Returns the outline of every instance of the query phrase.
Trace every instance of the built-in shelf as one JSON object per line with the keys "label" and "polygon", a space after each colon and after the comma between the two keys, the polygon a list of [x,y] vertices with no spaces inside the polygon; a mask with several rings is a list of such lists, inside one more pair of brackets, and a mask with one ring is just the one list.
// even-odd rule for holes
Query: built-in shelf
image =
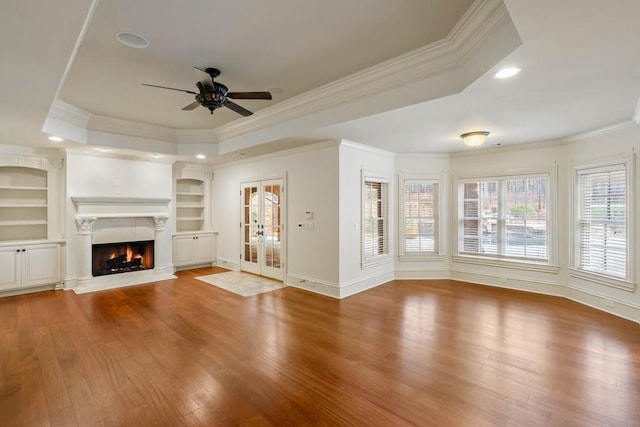
{"label": "built-in shelf", "polygon": [[204,196],[204,193],[200,192],[176,192],[176,195],[179,196]]}
{"label": "built-in shelf", "polygon": [[201,203],[177,203],[176,207],[179,208],[203,208],[203,204]]}
{"label": "built-in shelf", "polygon": [[47,227],[48,221],[48,176],[46,170],[28,167],[2,166],[0,170],[0,242],[20,240],[29,240],[46,239],[48,235]]}
{"label": "built-in shelf", "polygon": [[8,203],[0,202],[0,208],[23,208],[38,207],[42,208],[42,207],[46,208],[48,204],[44,203]]}
{"label": "built-in shelf", "polygon": [[9,190],[30,191],[48,191],[47,187],[26,186],[14,186],[0,185],[0,190]]}
{"label": "built-in shelf", "polygon": [[204,210],[205,202],[204,182],[198,179],[186,178],[176,179],[176,232],[195,231],[201,231],[204,227]]}
{"label": "built-in shelf", "polygon": [[19,220],[17,221],[0,221],[0,227],[5,226],[5,227],[12,226],[18,226],[39,225],[46,225],[48,221],[44,220]]}

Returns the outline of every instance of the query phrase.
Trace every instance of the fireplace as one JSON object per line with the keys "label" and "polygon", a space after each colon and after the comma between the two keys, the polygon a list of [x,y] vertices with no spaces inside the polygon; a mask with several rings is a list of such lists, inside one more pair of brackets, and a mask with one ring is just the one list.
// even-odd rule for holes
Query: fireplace
{"label": "fireplace", "polygon": [[154,240],[147,240],[149,241],[126,242],[99,244],[92,245],[92,274],[94,277],[113,274],[130,272],[153,269],[154,267]]}

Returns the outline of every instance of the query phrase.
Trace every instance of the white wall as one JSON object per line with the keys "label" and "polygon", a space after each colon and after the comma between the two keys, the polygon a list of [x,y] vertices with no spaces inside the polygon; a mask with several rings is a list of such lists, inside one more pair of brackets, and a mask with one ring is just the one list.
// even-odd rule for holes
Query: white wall
{"label": "white wall", "polygon": [[[241,251],[239,227],[240,221],[240,183],[285,176],[285,205],[286,261],[287,283],[331,295],[338,282],[338,149],[335,140],[303,148],[287,151],[274,156],[267,156],[218,167],[214,170],[213,191],[213,224],[218,233],[217,259],[219,265],[237,268]],[[297,225],[312,221],[313,229],[304,229]],[[305,220],[305,211],[313,211],[313,220]]]}
{"label": "white wall", "polygon": [[[389,152],[349,142],[344,140],[340,145],[339,166],[339,209],[340,269],[339,276],[340,292],[339,296],[344,297],[378,285],[393,279],[393,266],[396,230],[393,226],[394,222],[396,185],[394,176],[394,154]],[[389,190],[389,256],[388,262],[376,266],[362,269],[361,257],[362,233],[361,229],[362,219],[362,170],[390,177]]]}
{"label": "white wall", "polygon": [[[632,267],[635,271],[633,281],[637,285],[634,292],[627,291],[569,276],[567,280],[568,286],[566,293],[567,297],[615,314],[640,322],[640,290],[638,286],[640,259],[640,246],[638,240],[640,229],[639,209],[640,205],[640,185],[638,185],[638,172],[636,168],[633,178],[635,185],[633,196],[635,215],[630,219],[635,230],[635,241],[627,242],[634,255],[632,259]],[[610,159],[617,159],[637,153],[640,149],[640,126],[634,124],[611,132],[597,134],[572,143],[566,147],[567,155],[566,173],[567,177],[567,185],[563,190],[564,200],[570,200],[571,169],[574,164],[578,166]],[[614,307],[607,306],[606,300],[613,302]],[[571,225],[567,223],[565,228],[569,229]],[[570,218],[571,210],[566,217]]]}
{"label": "white wall", "polygon": [[[566,297],[636,321],[640,321],[640,290],[628,291],[571,276],[569,272],[573,220],[572,166],[629,155],[640,150],[640,126],[634,124],[565,141],[471,151],[450,155],[397,155],[344,141],[334,141],[217,167],[212,185],[213,203],[213,226],[218,232],[218,262],[238,266],[240,250],[239,222],[240,182],[277,177],[286,177],[286,267],[288,284],[337,297],[343,297],[395,278],[436,278],[443,277]],[[468,263],[454,256],[457,230],[456,211],[456,178],[514,173],[526,171],[552,171],[555,175],[554,247],[551,268],[528,269],[516,264],[483,262]],[[173,199],[172,165],[168,163],[107,157],[68,151],[61,179],[65,195],[66,281],[72,281],[77,277],[75,209],[70,197],[136,197]],[[443,258],[436,261],[399,261],[396,256],[398,252],[398,175],[441,173],[442,183],[440,190],[442,209]],[[361,263],[361,170],[378,172],[390,176],[391,255],[389,263],[363,269]],[[633,250],[634,283],[638,281],[639,249],[637,242],[629,242]],[[636,184],[633,195],[635,212],[640,214],[640,185]],[[313,230],[297,227],[309,221],[303,216],[306,211],[313,211]],[[170,246],[174,222],[168,221],[165,244]],[[632,219],[636,236],[640,236],[640,221],[636,214]]]}
{"label": "white wall", "polygon": [[[630,125],[616,130],[583,136],[572,141],[558,141],[554,143],[536,144],[514,148],[495,148],[452,156],[450,163],[452,180],[451,189],[452,199],[455,197],[455,177],[529,171],[555,170],[557,174],[557,192],[554,197],[556,221],[554,255],[552,261],[556,269],[530,269],[517,266],[498,266],[491,262],[467,263],[453,257],[451,264],[450,278],[553,295],[563,296],[636,321],[640,321],[640,294],[636,284],[636,290],[632,292],[574,277],[568,273],[572,263],[570,256],[572,248],[573,206],[573,184],[572,169],[573,165],[587,164],[610,158],[619,158],[637,152],[640,147],[640,126]],[[630,241],[629,244],[634,254],[632,265],[637,266],[640,260],[637,241]],[[453,218],[450,230],[452,254],[455,249],[456,225]],[[640,186],[636,185],[632,195],[637,213],[640,200]],[[450,200],[450,217],[455,218],[455,201]],[[632,219],[635,229],[640,231],[640,222],[636,214]],[[637,283],[638,273],[636,267],[634,282]]]}
{"label": "white wall", "polygon": [[[107,197],[150,198],[173,199],[172,168],[171,163],[166,163],[88,155],[84,153],[68,152],[66,156],[66,269],[65,281],[67,287],[72,287],[78,276],[78,266],[77,253],[78,241],[75,220],[76,210],[71,197]],[[168,221],[161,244],[170,248],[173,231],[172,221]],[[169,208],[169,212],[173,212],[172,203]],[[167,261],[170,263],[171,255]]]}

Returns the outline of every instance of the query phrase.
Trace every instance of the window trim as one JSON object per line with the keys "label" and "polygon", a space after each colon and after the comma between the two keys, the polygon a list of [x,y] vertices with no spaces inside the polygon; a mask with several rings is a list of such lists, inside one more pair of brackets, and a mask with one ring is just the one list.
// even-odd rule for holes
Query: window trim
{"label": "window trim", "polygon": [[[635,277],[635,168],[635,156],[633,152],[625,156],[619,156],[595,162],[574,164],[572,167],[571,186],[572,195],[571,224],[570,230],[571,236],[570,240],[571,244],[570,253],[571,264],[569,268],[569,275],[574,278],[580,279],[606,286],[633,292],[636,288]],[[613,167],[617,165],[624,165],[626,173],[626,228],[627,232],[626,239],[626,274],[624,278],[612,276],[607,274],[580,269],[580,235],[579,228],[582,203],[579,185],[579,177],[586,171]]]}
{"label": "window trim", "polygon": [[[444,260],[444,241],[441,223],[441,219],[443,216],[443,211],[442,194],[444,190],[443,183],[444,182],[442,174],[408,174],[398,174],[398,249],[398,261],[439,261]],[[404,222],[405,218],[404,201],[404,186],[406,181],[430,181],[438,184],[437,208],[434,220],[437,228],[435,244],[438,249],[433,253],[424,253],[406,254],[404,242],[405,238]]]}
{"label": "window trim", "polygon": [[[373,171],[361,170],[361,183],[360,187],[361,195],[361,237],[360,241],[361,251],[361,268],[364,269],[387,263],[391,261],[391,238],[390,234],[391,210],[391,177],[387,174]],[[384,199],[385,206],[383,207],[386,214],[384,225],[385,252],[384,253],[371,256],[367,256],[365,252],[365,186],[367,182],[378,182],[386,185],[386,194]]]}
{"label": "window trim", "polygon": [[[558,223],[558,168],[556,163],[553,167],[542,169],[517,169],[506,171],[482,174],[478,173],[463,175],[453,175],[452,186],[455,196],[453,200],[456,216],[455,215],[456,227],[453,236],[453,243],[454,247],[453,260],[459,262],[466,262],[473,263],[477,260],[486,264],[488,260],[491,265],[507,267],[518,265],[522,268],[530,266],[535,270],[547,270],[547,267],[555,271],[558,267],[558,241],[557,237]],[[548,193],[547,226],[547,259],[543,260],[515,258],[502,255],[492,255],[467,253],[460,251],[460,241],[462,237],[460,230],[460,219],[463,214],[460,199],[461,195],[460,184],[468,181],[475,180],[508,179],[506,178],[521,179],[541,175],[547,175],[549,179]]]}

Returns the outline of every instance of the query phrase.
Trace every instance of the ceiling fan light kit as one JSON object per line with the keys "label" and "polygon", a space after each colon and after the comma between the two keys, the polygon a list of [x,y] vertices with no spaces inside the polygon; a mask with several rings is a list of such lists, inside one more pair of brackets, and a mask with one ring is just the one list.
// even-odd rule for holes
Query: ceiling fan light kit
{"label": "ceiling fan light kit", "polygon": [[220,75],[220,70],[215,68],[208,68],[204,69],[193,67],[209,75],[209,78],[196,82],[199,93],[186,90],[168,87],[148,84],[142,84],[146,86],[179,91],[195,95],[195,102],[186,106],[181,110],[189,111],[201,106],[208,108],[212,115],[216,109],[224,107],[228,108],[235,112],[244,116],[248,116],[254,113],[231,101],[231,99],[250,99],[271,100],[272,96],[270,92],[265,91],[251,92],[229,92],[228,88],[223,84],[216,82],[214,79]]}

